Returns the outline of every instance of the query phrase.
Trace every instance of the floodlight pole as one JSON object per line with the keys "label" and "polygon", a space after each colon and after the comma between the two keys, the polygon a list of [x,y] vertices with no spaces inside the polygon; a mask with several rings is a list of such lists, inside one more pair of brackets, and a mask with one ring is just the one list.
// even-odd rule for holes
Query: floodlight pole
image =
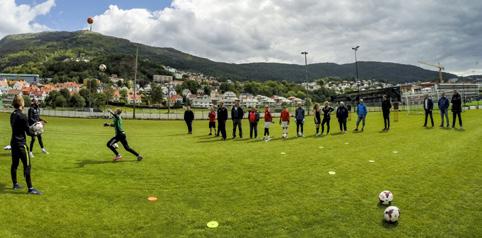
{"label": "floodlight pole", "polygon": [[355,65],[356,77],[356,81],[358,89],[358,98],[360,95],[360,90],[359,75],[358,66],[357,55],[357,51],[360,47],[361,46],[357,46],[352,48],[354,50],[355,60]]}
{"label": "floodlight pole", "polygon": [[[308,79],[308,73],[307,62],[307,58],[308,52],[306,51],[301,52],[302,55],[304,55],[305,65],[305,94],[306,94],[305,99],[305,107],[307,106],[306,102],[308,98],[308,91],[307,87]],[[308,113],[309,113],[308,107],[307,109]]]}
{"label": "floodlight pole", "polygon": [[138,62],[138,51],[139,49],[137,45],[136,50],[135,68],[134,77],[134,93],[133,98],[134,96],[133,113],[133,119],[136,119],[136,88],[137,80]]}

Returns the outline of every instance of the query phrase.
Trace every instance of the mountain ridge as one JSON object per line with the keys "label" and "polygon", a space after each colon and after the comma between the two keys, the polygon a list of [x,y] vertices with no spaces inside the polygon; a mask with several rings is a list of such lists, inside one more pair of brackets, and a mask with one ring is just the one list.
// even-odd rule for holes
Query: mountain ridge
{"label": "mountain ridge", "polygon": [[[103,35],[99,33],[84,31],[69,32],[65,31],[20,34],[6,36],[0,40],[0,71],[29,73],[21,70],[37,70],[41,76],[54,77],[56,73],[51,64],[61,64],[63,59],[84,55],[91,58],[92,63],[87,71],[95,74],[95,64],[104,63],[108,64],[109,73],[115,73],[127,78],[131,77],[129,71],[133,70],[128,61],[132,60],[135,54],[136,47],[139,47],[140,65],[140,80],[151,81],[153,74],[167,73],[163,70],[155,68],[164,65],[185,71],[198,72],[224,80],[249,81],[247,80],[262,81],[266,80],[301,82],[305,81],[305,65],[289,64],[271,62],[233,63],[217,62],[209,59],[185,53],[176,49],[168,47],[155,47],[133,42],[122,38]],[[438,79],[438,73],[412,65],[387,62],[365,61],[359,61],[359,79],[374,79],[394,83],[400,83],[422,81],[433,81]],[[336,77],[344,79],[354,79],[355,63],[341,64],[328,62],[308,64],[308,80],[312,81],[323,77]],[[444,73],[444,79],[458,77],[454,74]],[[116,66],[115,64],[123,64],[124,69]],[[80,78],[87,75],[79,75]]]}

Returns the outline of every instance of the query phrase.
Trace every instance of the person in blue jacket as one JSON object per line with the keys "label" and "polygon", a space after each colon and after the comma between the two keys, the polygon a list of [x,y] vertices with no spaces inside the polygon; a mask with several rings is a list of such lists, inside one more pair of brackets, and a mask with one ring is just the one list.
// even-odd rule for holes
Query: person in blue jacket
{"label": "person in blue jacket", "polygon": [[441,117],[441,122],[440,127],[443,127],[444,125],[444,118],[445,116],[446,126],[447,127],[449,127],[449,121],[448,110],[450,103],[449,99],[446,96],[445,98],[445,93],[442,93],[442,94],[439,100],[438,101],[438,106],[440,111]]}
{"label": "person in blue jacket", "polygon": [[363,100],[364,99],[360,99],[358,104],[357,107],[357,112],[358,118],[356,123],[356,127],[355,131],[358,131],[359,125],[361,121],[362,123],[362,127],[361,131],[364,131],[365,124],[367,113],[368,113],[367,108],[364,103]]}

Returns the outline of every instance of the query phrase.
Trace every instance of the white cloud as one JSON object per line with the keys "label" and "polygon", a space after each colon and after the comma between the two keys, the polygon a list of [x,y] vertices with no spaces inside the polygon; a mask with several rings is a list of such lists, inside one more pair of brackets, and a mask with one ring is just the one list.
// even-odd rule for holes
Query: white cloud
{"label": "white cloud", "polygon": [[354,61],[351,46],[360,45],[359,60],[387,61],[417,65],[419,60],[444,64],[449,72],[463,72],[469,70],[480,70],[481,66],[475,63],[481,61],[482,43],[482,0],[442,0],[438,1],[398,0],[380,0],[366,1],[346,0],[330,1],[308,0],[173,0],[170,7],[156,11],[151,11],[144,9],[121,9],[113,4],[103,14],[95,17],[96,21],[95,30],[105,34],[126,38],[134,41],[162,47],[172,47],[196,55],[220,61],[237,62],[269,61],[297,63],[304,63],[300,51],[309,50],[309,62],[328,62],[345,63]]}
{"label": "white cloud", "polygon": [[55,0],[48,0],[36,5],[28,5],[24,4],[18,5],[16,4],[15,0],[0,0],[0,38],[4,37],[5,35],[12,34],[34,32],[48,30],[48,27],[37,23],[36,24],[35,20],[38,16],[48,14],[55,5]]}

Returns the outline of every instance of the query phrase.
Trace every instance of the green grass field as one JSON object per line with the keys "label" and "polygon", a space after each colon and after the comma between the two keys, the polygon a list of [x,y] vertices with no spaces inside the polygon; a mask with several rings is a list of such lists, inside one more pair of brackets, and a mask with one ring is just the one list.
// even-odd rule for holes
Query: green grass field
{"label": "green grass field", "polygon": [[[463,112],[465,131],[449,129],[423,129],[421,116],[400,114],[400,122],[392,122],[392,130],[387,133],[380,133],[383,122],[379,113],[369,113],[367,120],[367,127],[364,133],[333,134],[319,138],[312,137],[314,130],[312,119],[307,119],[304,138],[294,138],[295,125],[291,125],[290,140],[280,140],[281,128],[276,124],[271,130],[275,139],[269,143],[246,139],[222,141],[208,136],[207,121],[195,121],[194,135],[187,135],[182,121],[124,121],[130,145],[146,158],[140,163],[121,149],[124,161],[116,163],[111,162],[113,155],[104,145],[113,134],[113,129],[102,127],[104,120],[50,118],[43,138],[50,155],[43,155],[36,144],[32,176],[35,187],[45,193],[41,196],[28,196],[25,190],[13,192],[9,173],[11,160],[9,151],[0,152],[0,237],[476,237],[482,235],[482,192],[482,111]],[[401,209],[401,219],[397,225],[387,225],[382,221],[384,208],[377,204],[377,194],[386,188],[394,193],[394,204]],[[1,145],[9,144],[10,136],[8,114],[0,114]],[[220,222],[217,229],[206,228],[206,223],[213,220]],[[332,133],[338,133],[337,123],[332,120]],[[148,202],[147,196],[157,196],[158,202]],[[245,137],[249,136],[248,125],[244,124]],[[19,181],[25,185],[20,166]],[[355,121],[350,120],[349,131],[353,129]],[[329,175],[328,171],[336,171],[336,175]],[[231,135],[231,121],[227,134]],[[439,118],[435,116],[437,127]]]}

